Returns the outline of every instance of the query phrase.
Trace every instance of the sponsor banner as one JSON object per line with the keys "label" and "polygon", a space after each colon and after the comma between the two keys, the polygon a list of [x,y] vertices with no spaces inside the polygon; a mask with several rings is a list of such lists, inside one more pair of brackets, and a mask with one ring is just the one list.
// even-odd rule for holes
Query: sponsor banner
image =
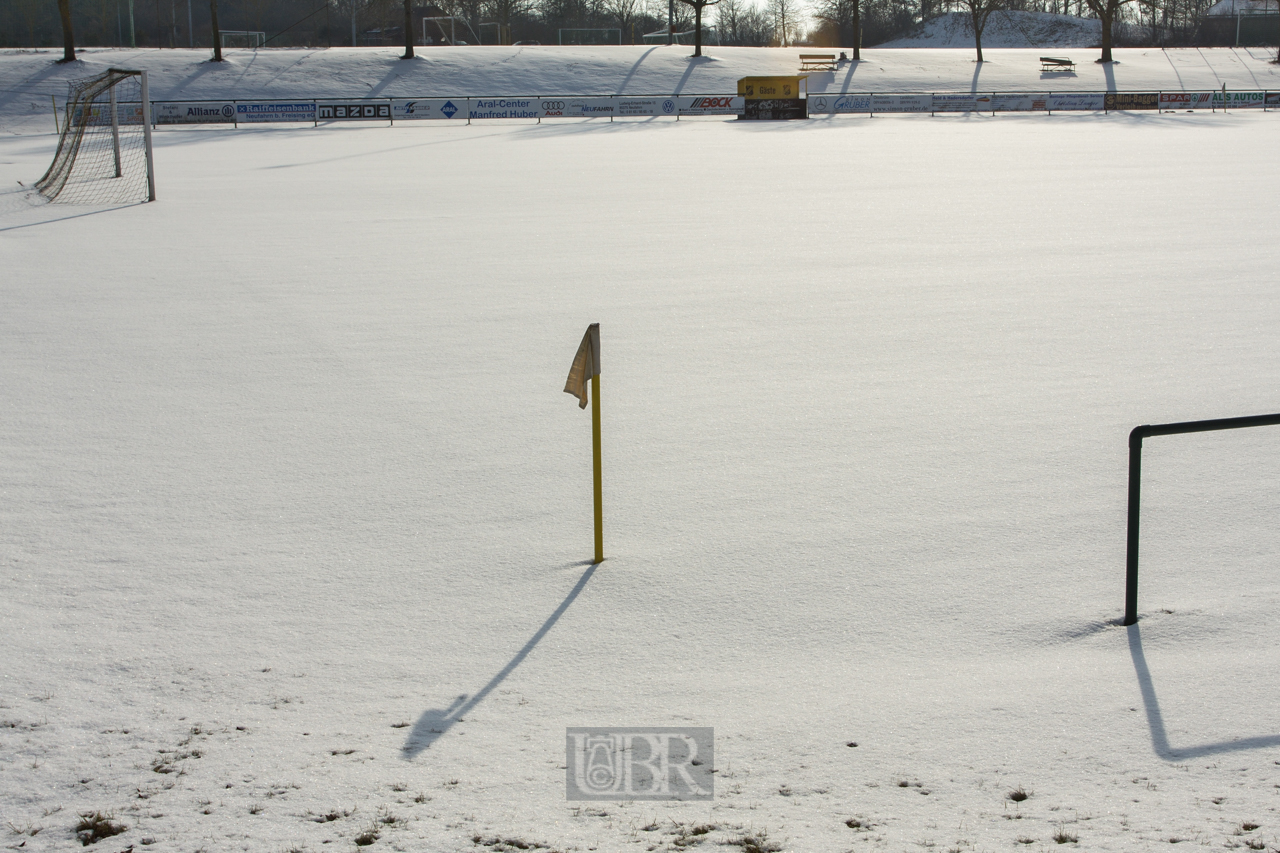
{"label": "sponsor banner", "polygon": [[1056,93],[1046,96],[1047,108],[1052,111],[1099,111],[1105,109],[1105,93]]}
{"label": "sponsor banner", "polygon": [[620,116],[672,116],[677,114],[678,106],[675,96],[667,97],[639,97],[619,96],[614,99],[616,114]]}
{"label": "sponsor banner", "polygon": [[1265,107],[1280,107],[1280,93],[1274,92],[1269,92],[1265,94]]}
{"label": "sponsor banner", "polygon": [[153,121],[157,124],[221,123],[233,123],[235,119],[235,108],[232,102],[166,102],[152,104]]}
{"label": "sponsor banner", "polygon": [[872,112],[932,112],[933,96],[929,94],[873,94],[871,104]]}
{"label": "sponsor banner", "polygon": [[871,109],[871,94],[837,94],[811,95],[808,99],[808,111],[810,115],[852,113],[869,113]]}
{"label": "sponsor banner", "polygon": [[1047,97],[1044,93],[1036,94],[1024,94],[1007,93],[1003,94],[992,94],[989,109],[994,112],[1009,111],[1042,111],[1048,109]]}
{"label": "sponsor banner", "polygon": [[700,95],[698,96],[675,96],[674,99],[679,113],[683,115],[742,115],[744,108],[744,98],[736,95]]}
{"label": "sponsor banner", "polygon": [[952,93],[935,94],[931,96],[931,112],[958,112],[991,111],[991,96],[969,93],[960,94]]}
{"label": "sponsor banner", "polygon": [[539,99],[538,104],[541,117],[553,118],[558,117],[587,118],[598,117],[611,117],[616,114],[614,100],[609,97],[596,97],[594,98],[549,98]]}
{"label": "sponsor banner", "polygon": [[1158,93],[1134,93],[1119,92],[1115,93],[1105,93],[1104,110],[1153,110],[1158,109],[1159,103]]}
{"label": "sponsor banner", "polygon": [[1159,109],[1164,110],[1191,109],[1210,109],[1212,102],[1213,92],[1164,92],[1159,95]]}
{"label": "sponsor banner", "polygon": [[389,102],[359,101],[321,101],[316,103],[317,117],[319,121],[342,121],[375,120],[389,121],[391,117],[391,107]]}
{"label": "sponsor banner", "polygon": [[540,100],[536,98],[474,98],[468,99],[469,115],[470,119],[500,119],[523,118],[540,118],[542,114],[540,110]]}
{"label": "sponsor banner", "polygon": [[779,98],[775,99],[747,99],[744,104],[744,111],[740,118],[751,120],[785,120],[808,119],[807,100],[798,98]]}
{"label": "sponsor banner", "polygon": [[391,104],[391,116],[393,121],[412,120],[441,120],[460,119],[464,121],[469,117],[468,101],[464,98],[452,99],[440,99],[392,99]]}
{"label": "sponsor banner", "polygon": [[[1251,108],[1262,108],[1265,103],[1265,94],[1261,92],[1236,92],[1226,91],[1225,106],[1228,109]],[[1224,104],[1223,92],[1217,90],[1213,95],[1213,105],[1221,109]]]}
{"label": "sponsor banner", "polygon": [[236,120],[241,123],[276,122],[314,122],[316,115],[316,105],[312,102],[236,102]]}

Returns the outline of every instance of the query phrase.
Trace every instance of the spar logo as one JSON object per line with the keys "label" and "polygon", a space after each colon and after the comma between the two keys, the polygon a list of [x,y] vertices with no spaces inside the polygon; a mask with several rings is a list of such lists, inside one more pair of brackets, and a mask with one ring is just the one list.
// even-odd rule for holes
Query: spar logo
{"label": "spar logo", "polygon": [[455,113],[457,113],[458,109],[451,101],[447,101],[440,109],[440,112],[444,114],[448,118],[452,118]]}
{"label": "spar logo", "polygon": [[692,110],[701,110],[724,109],[731,108],[732,96],[727,97],[706,97],[695,99],[689,108]]}

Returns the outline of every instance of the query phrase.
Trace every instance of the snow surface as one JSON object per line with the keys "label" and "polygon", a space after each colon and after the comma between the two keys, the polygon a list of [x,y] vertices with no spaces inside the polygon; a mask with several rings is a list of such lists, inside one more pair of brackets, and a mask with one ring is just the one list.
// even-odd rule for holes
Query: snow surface
{"label": "snow surface", "polygon": [[[983,31],[984,60],[988,48],[1017,48],[1034,47],[1085,48],[1100,45],[1101,27],[1099,20],[1049,13],[996,10],[989,17]],[[879,48],[974,48],[974,36],[970,16],[963,12],[948,12],[932,18],[923,24],[917,33],[880,44]]]}
{"label": "snow surface", "polygon": [[[351,850],[360,831],[382,829],[371,850],[484,851],[495,837],[579,852],[707,848],[764,831],[785,850],[1146,850],[1280,845],[1280,583],[1276,563],[1280,433],[1265,429],[1149,439],[1145,455],[1141,623],[1121,629],[1127,434],[1135,424],[1280,411],[1276,114],[1149,114],[847,118],[775,125],[727,120],[165,130],[156,133],[159,202],[102,212],[52,206],[32,225],[14,189],[0,203],[0,822],[10,848],[72,850],[77,813],[100,809],[129,827],[92,850]],[[577,725],[701,725],[717,730],[717,798],[708,804],[565,802],[563,729]],[[560,389],[585,325],[602,328],[606,562],[591,568],[590,418]],[[0,186],[37,178],[53,153],[52,134],[0,137]]]}

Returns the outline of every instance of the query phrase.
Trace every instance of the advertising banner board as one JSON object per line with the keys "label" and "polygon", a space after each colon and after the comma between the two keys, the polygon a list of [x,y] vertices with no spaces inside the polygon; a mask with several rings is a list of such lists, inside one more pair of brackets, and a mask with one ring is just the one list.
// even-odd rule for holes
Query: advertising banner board
{"label": "advertising banner board", "polygon": [[240,123],[285,122],[315,122],[316,106],[313,102],[236,102],[236,119]]}
{"label": "advertising banner board", "polygon": [[655,96],[618,96],[613,99],[617,116],[672,116],[676,115],[678,107],[674,96],[667,97]]}
{"label": "advertising banner board", "polygon": [[441,99],[392,99],[391,104],[391,117],[393,121],[426,120],[461,120],[465,122],[469,116],[468,100],[464,98],[452,99]]}
{"label": "advertising banner board", "polygon": [[[1237,92],[1227,91],[1225,95],[1225,109],[1260,108],[1265,105],[1265,94],[1261,92]],[[1220,91],[1214,91],[1213,105],[1220,108],[1224,106],[1224,93]]]}
{"label": "advertising banner board", "polygon": [[474,98],[467,100],[471,119],[540,118],[542,114],[539,107],[539,99],[528,97],[522,98]]}
{"label": "advertising banner board", "polygon": [[869,113],[871,109],[871,96],[868,92],[861,94],[835,94],[811,95],[808,99],[808,111],[810,115],[861,113]]}
{"label": "advertising banner board", "polygon": [[932,95],[930,112],[962,112],[989,111],[991,100],[989,95],[970,93],[936,93]]}
{"label": "advertising banner board", "polygon": [[1046,104],[1049,111],[1099,111],[1105,108],[1105,93],[1052,93],[1046,96]]}
{"label": "advertising banner board", "polygon": [[928,94],[872,94],[871,112],[931,112],[933,95]]}
{"label": "advertising banner board", "polygon": [[1164,110],[1193,109],[1210,109],[1212,104],[1213,92],[1162,92],[1159,97],[1159,109]]}
{"label": "advertising banner board", "polygon": [[389,121],[392,116],[390,103],[385,101],[321,101],[316,104],[318,121],[363,121],[374,120]]}
{"label": "advertising banner board", "polygon": [[989,109],[994,112],[1009,111],[1042,111],[1048,109],[1046,95],[1042,93],[1036,94],[998,93],[991,96]]}
{"label": "advertising banner board", "polygon": [[673,96],[680,115],[741,115],[744,110],[744,98],[739,96],[715,96],[700,95],[696,96]]}
{"label": "advertising banner board", "polygon": [[1280,107],[1280,92],[1267,92],[1265,95],[1265,107]]}
{"label": "advertising banner board", "polygon": [[610,97],[596,97],[592,98],[548,98],[538,100],[538,106],[541,117],[548,118],[560,117],[589,118],[612,117],[615,113],[614,99]]}
{"label": "advertising banner board", "polygon": [[1156,110],[1159,106],[1159,98],[1158,93],[1140,93],[1116,92],[1114,93],[1106,93],[1104,97],[1104,109],[1129,111],[1140,110]]}
{"label": "advertising banner board", "polygon": [[152,105],[153,120],[156,124],[223,123],[234,123],[236,117],[234,103],[229,102],[157,102]]}
{"label": "advertising banner board", "polygon": [[[117,123],[121,125],[139,125],[143,123],[143,111],[141,102],[124,102],[117,104]],[[90,106],[89,119],[85,124],[89,126],[111,126],[110,108],[106,105],[94,104]],[[72,123],[81,123],[84,108],[78,108],[73,111]]]}

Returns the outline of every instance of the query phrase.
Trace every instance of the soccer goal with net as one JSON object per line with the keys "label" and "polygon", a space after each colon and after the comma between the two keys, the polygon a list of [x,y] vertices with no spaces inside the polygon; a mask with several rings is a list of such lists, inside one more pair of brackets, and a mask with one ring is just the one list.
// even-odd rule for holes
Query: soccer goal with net
{"label": "soccer goal with net", "polygon": [[145,71],[111,69],[94,77],[71,82],[65,110],[65,120],[53,162],[43,177],[36,182],[37,191],[50,201],[75,204],[125,204],[156,200],[147,77]]}
{"label": "soccer goal with net", "polygon": [[267,40],[265,31],[247,31],[219,30],[222,48],[248,48],[255,49],[265,46]]}
{"label": "soccer goal with net", "polygon": [[559,45],[621,45],[621,29],[615,28],[562,28],[558,30]]}

